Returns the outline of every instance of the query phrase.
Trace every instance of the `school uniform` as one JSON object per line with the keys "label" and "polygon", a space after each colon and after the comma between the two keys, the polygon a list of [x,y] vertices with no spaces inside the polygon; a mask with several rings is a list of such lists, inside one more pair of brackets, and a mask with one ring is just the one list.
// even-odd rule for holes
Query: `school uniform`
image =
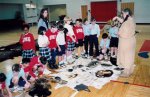
{"label": "school uniform", "polygon": [[39,66],[43,68],[44,68],[43,64],[41,63],[39,59],[41,58],[38,56],[34,56],[31,60],[31,62],[30,62],[28,67],[27,67],[23,69],[27,71],[24,72],[29,72],[29,75],[27,79],[29,79],[31,77],[35,78],[38,77],[38,76],[43,74],[43,72],[38,73],[38,74],[34,71],[33,70],[34,65],[35,66]]}
{"label": "school uniform", "polygon": [[111,36],[110,43],[110,47],[118,47],[118,37],[117,32],[118,34],[118,28],[117,27],[113,27],[109,29],[109,35]]}
{"label": "school uniform", "polygon": [[57,55],[59,56],[63,56],[61,55],[65,54],[65,50],[66,46],[65,48],[66,41],[65,43],[65,37],[64,32],[60,31],[59,31],[57,36],[56,39],[57,43],[59,46],[61,50],[60,52],[57,48]]}
{"label": "school uniform", "polygon": [[49,41],[47,36],[45,35],[39,35],[38,38],[39,51],[39,55],[40,55],[47,58],[47,60],[50,60],[51,57],[49,56],[51,56],[50,49],[47,44]]}
{"label": "school uniform", "polygon": [[75,37],[73,29],[71,25],[67,24],[66,25],[65,23],[64,28],[68,29],[68,35],[66,36],[67,46],[67,50],[69,51],[73,51],[75,48],[75,42],[71,39],[70,35],[71,36],[75,39]]}
{"label": "school uniform", "polygon": [[83,28],[84,32],[83,30],[84,34],[84,44],[85,50],[85,54],[88,54],[89,46],[90,37],[90,33],[89,24],[87,25],[83,25]]}
{"label": "school uniform", "polygon": [[36,51],[35,46],[35,41],[33,35],[34,34],[28,33],[24,34],[22,34],[19,41],[22,46],[22,51],[23,49],[22,53],[22,57],[25,58],[33,58],[31,57],[35,56],[35,49]]}
{"label": "school uniform", "polygon": [[107,39],[105,42],[104,39],[101,39],[100,44],[100,54],[103,54],[102,51],[105,46],[107,50],[106,49],[106,53],[107,55],[109,51],[110,39]]}
{"label": "school uniform", "polygon": [[48,38],[50,44],[48,46],[50,49],[51,54],[51,58],[49,62],[49,63],[54,65],[56,62],[56,56],[57,52],[56,54],[57,46],[56,39],[58,32],[57,30],[55,33],[51,32],[50,28],[46,33],[46,35]]}
{"label": "school uniform", "polygon": [[[12,70],[10,71],[6,74],[6,81],[5,81],[7,86],[10,88],[13,88],[14,87],[14,83],[12,83],[12,79],[14,75],[13,76],[13,71]],[[18,82],[18,86],[23,87],[24,87],[24,86],[26,83],[23,79],[22,77],[25,76],[24,69],[23,71],[22,67],[18,75],[19,81]]]}
{"label": "school uniform", "polygon": [[84,36],[83,28],[82,27],[74,26],[74,28],[73,28],[76,39],[76,47],[83,46],[83,42]]}
{"label": "school uniform", "polygon": [[90,24],[89,27],[90,25],[90,48],[89,55],[92,56],[93,56],[93,44],[95,46],[96,52],[96,56],[99,56],[99,52],[98,43],[98,38],[100,34],[100,30],[99,25],[95,24],[95,25]]}

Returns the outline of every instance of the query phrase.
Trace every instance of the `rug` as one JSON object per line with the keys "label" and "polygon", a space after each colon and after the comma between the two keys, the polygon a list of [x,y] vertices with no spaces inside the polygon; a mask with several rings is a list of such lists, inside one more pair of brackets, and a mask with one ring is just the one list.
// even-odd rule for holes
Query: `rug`
{"label": "rug", "polygon": [[143,58],[149,58],[148,52],[149,54],[150,50],[150,40],[145,40],[143,44],[142,45],[142,46],[139,51],[138,55]]}

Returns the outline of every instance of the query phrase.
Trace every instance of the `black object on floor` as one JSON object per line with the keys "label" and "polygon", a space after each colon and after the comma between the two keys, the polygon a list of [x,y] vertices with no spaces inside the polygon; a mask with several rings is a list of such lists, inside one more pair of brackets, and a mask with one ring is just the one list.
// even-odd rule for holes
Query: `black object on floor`
{"label": "black object on floor", "polygon": [[110,61],[113,65],[117,66],[117,58],[110,57]]}
{"label": "black object on floor", "polygon": [[91,91],[87,88],[89,87],[83,84],[78,84],[80,85],[76,85],[74,88],[78,91],[81,91],[82,90],[90,92]]}

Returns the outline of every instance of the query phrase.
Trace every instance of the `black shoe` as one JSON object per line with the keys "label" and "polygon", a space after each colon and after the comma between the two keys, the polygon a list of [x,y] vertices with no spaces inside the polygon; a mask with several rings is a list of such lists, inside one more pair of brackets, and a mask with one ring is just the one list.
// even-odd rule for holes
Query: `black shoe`
{"label": "black shoe", "polygon": [[56,65],[53,65],[54,69],[58,69],[59,68],[58,65],[54,64]]}

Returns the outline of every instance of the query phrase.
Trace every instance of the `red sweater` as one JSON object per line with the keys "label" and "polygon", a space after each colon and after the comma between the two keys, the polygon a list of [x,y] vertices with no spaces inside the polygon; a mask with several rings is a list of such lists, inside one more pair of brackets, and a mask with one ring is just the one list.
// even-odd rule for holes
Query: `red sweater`
{"label": "red sweater", "polygon": [[1,89],[5,89],[6,85],[5,82],[3,82],[0,84],[1,88]]}
{"label": "red sweater", "polygon": [[[44,68],[43,63],[42,65],[39,61],[39,57],[38,56],[34,56],[31,60],[32,61],[28,64],[30,65],[24,68],[24,72],[29,72],[29,75],[35,78],[36,77],[37,77],[34,72],[33,69],[34,66],[39,66],[43,68]],[[42,75],[43,73],[44,72],[40,72],[39,75]]]}
{"label": "red sweater", "polygon": [[34,39],[33,34],[32,34],[28,32],[29,33],[23,34],[22,34],[19,41],[22,46],[23,51],[24,50],[28,50],[32,49],[35,50],[35,43]]}
{"label": "red sweater", "polygon": [[80,27],[76,26],[74,26],[73,31],[74,29],[74,33],[75,35],[77,40],[80,39],[84,39],[84,34],[83,29],[80,25]]}
{"label": "red sweater", "polygon": [[48,46],[51,50],[52,49],[57,48],[56,37],[58,33],[58,31],[57,31],[54,33],[52,33],[50,29],[48,31],[47,29],[46,36],[47,36],[50,43]]}

